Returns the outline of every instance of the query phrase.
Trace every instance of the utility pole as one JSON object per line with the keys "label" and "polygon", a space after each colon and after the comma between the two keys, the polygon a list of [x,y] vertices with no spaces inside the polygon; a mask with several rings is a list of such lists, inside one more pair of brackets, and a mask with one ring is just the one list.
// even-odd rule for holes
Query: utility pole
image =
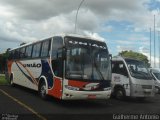
{"label": "utility pole", "polygon": [[159,69],[160,67],[160,31],[158,31],[158,35],[159,47]]}
{"label": "utility pole", "polygon": [[77,19],[79,10],[81,6],[84,1],[85,0],[82,0],[79,5],[76,13],[75,26],[75,27],[74,33],[76,33],[77,27]]}
{"label": "utility pole", "polygon": [[150,66],[151,64],[151,59],[152,61],[151,56],[151,36],[152,38],[151,33],[151,27],[150,29]]}
{"label": "utility pole", "polygon": [[156,54],[155,43],[155,14],[154,16],[154,67],[156,67],[155,58],[156,58]]}

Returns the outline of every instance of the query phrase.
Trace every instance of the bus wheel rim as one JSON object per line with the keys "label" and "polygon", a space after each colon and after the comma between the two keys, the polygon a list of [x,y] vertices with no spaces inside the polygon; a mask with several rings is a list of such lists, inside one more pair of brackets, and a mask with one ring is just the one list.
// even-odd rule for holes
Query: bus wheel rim
{"label": "bus wheel rim", "polygon": [[44,97],[46,94],[46,86],[44,85],[42,85],[41,90],[41,95]]}

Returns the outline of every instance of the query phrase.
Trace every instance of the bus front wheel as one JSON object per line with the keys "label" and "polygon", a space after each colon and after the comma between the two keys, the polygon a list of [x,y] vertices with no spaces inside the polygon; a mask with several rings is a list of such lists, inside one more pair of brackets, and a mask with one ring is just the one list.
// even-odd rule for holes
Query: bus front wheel
{"label": "bus front wheel", "polygon": [[40,96],[42,99],[46,99],[47,97],[47,90],[45,82],[44,81],[40,84],[39,91]]}

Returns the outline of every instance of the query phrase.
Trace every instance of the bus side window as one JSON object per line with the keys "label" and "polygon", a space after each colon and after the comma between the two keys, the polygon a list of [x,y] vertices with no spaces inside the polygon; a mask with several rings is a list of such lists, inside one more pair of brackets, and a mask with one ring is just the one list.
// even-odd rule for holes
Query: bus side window
{"label": "bus side window", "polygon": [[48,41],[44,41],[42,44],[41,57],[47,57],[49,54],[50,45],[49,47],[50,44],[50,40],[46,40]]}
{"label": "bus side window", "polygon": [[8,59],[11,60],[15,58],[13,58],[14,54],[14,51],[10,51],[12,52],[9,52],[9,56]]}
{"label": "bus side window", "polygon": [[27,46],[26,50],[25,55],[26,58],[30,58],[32,53],[32,45],[28,45],[30,46]]}
{"label": "bus side window", "polygon": [[34,44],[33,48],[32,57],[33,58],[39,57],[41,48],[41,42],[39,43]]}
{"label": "bus side window", "polygon": [[16,49],[14,52],[14,59],[19,59],[19,49]]}
{"label": "bus side window", "polygon": [[53,38],[52,49],[52,57],[53,59],[57,59],[58,57],[59,49],[63,47],[63,42],[61,37],[55,37]]}
{"label": "bus side window", "polygon": [[19,52],[20,56],[20,58],[24,58],[25,56],[25,47],[21,48]]}
{"label": "bus side window", "polygon": [[52,65],[53,71],[56,76],[61,77],[63,76],[63,65],[62,52],[63,42],[61,37],[55,37],[53,38],[52,47]]}

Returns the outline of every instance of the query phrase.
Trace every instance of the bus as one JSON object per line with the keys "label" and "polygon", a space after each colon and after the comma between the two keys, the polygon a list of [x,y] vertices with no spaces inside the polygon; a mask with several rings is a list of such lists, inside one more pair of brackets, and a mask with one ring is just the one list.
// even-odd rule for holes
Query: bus
{"label": "bus", "polygon": [[148,69],[145,64],[141,61],[135,59],[127,58],[119,56],[115,56],[117,57],[113,57],[112,62],[112,83],[111,81],[112,87],[112,94],[115,98],[119,99],[123,99],[127,96],[131,97],[135,97],[142,100],[146,98],[147,97],[153,97],[155,92],[154,85],[154,81]]}
{"label": "bus", "polygon": [[42,40],[28,44],[23,45],[17,48],[10,50],[9,53],[10,53],[8,61],[8,71],[11,85],[17,84],[34,90],[38,91],[41,97],[44,99],[49,95],[59,99],[65,100],[88,99],[106,99],[110,98],[111,90],[111,64],[110,57],[106,43],[103,41],[83,36],[79,35],[65,34],[60,35],[56,35],[52,37]]}

